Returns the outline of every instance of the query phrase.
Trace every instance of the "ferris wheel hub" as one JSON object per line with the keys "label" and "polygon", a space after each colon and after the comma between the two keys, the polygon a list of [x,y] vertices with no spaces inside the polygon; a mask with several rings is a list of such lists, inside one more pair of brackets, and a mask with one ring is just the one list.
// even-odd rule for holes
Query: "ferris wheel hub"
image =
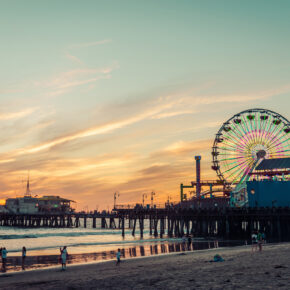
{"label": "ferris wheel hub", "polygon": [[251,147],[250,151],[253,159],[268,158],[269,158],[269,154],[267,146],[266,146],[262,144],[255,144]]}
{"label": "ferris wheel hub", "polygon": [[257,158],[260,159],[265,158],[265,157],[267,154],[268,153],[264,150],[259,150],[256,154]]}

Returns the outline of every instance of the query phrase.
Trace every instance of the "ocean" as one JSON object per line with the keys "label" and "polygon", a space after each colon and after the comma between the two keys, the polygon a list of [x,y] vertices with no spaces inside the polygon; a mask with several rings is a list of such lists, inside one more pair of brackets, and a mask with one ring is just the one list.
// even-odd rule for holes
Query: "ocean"
{"label": "ocean", "polygon": [[[97,252],[111,250],[121,247],[133,246],[137,244],[171,241],[177,241],[180,239],[172,238],[154,238],[150,236],[148,230],[144,230],[144,234],[143,239],[140,239],[140,233],[138,227],[135,233],[135,237],[132,236],[132,229],[125,229],[125,238],[123,238],[120,229],[101,229],[101,225],[97,223],[97,228],[93,229],[89,220],[85,229],[82,225],[78,228],[27,228],[5,227],[0,227],[0,247],[6,247],[7,250],[14,255],[21,255],[21,250],[24,245],[31,254],[53,254],[59,251],[59,247],[66,246],[70,248],[70,253],[76,254]],[[145,223],[145,229],[149,227]]]}
{"label": "ocean", "polygon": [[21,270],[21,255],[22,247],[25,246],[27,250],[26,268],[41,268],[59,264],[59,248],[64,246],[68,247],[69,258],[68,263],[84,263],[102,261],[111,259],[115,259],[115,253],[119,247],[122,253],[122,257],[127,258],[163,254],[173,252],[192,250],[207,249],[219,246],[239,244],[242,242],[219,242],[219,244],[212,240],[207,240],[200,238],[193,239],[191,244],[184,243],[181,238],[172,238],[165,236],[163,238],[150,236],[147,223],[145,223],[144,237],[141,239],[138,227],[136,230],[135,237],[132,236],[132,229],[125,229],[125,238],[122,237],[120,229],[101,229],[101,225],[97,223],[97,228],[93,229],[88,221],[87,228],[82,227],[76,228],[27,228],[5,227],[0,227],[0,247],[6,247],[8,254],[7,267],[8,271],[16,271]]}

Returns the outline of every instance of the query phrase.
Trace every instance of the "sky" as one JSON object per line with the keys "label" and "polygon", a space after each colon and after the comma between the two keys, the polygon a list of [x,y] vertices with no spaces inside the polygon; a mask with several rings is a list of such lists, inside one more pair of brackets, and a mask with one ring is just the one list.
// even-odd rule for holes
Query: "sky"
{"label": "sky", "polygon": [[211,148],[216,133],[225,121],[240,111],[256,107],[274,110],[289,119],[290,91],[290,2],[281,0],[276,1],[188,0],[138,0],[30,1],[1,0],[0,22],[0,190],[1,198],[20,196],[24,193],[29,171],[32,194],[41,195],[59,195],[76,201],[77,210],[107,209],[112,207],[114,191],[120,193],[116,203],[141,203],[143,193],[147,194],[146,203],[150,203],[150,192],[155,191],[155,203],[162,203],[166,200],[178,201],[180,183],[188,184],[195,179],[194,155],[202,155],[202,179],[216,179],[216,174],[211,168]]}

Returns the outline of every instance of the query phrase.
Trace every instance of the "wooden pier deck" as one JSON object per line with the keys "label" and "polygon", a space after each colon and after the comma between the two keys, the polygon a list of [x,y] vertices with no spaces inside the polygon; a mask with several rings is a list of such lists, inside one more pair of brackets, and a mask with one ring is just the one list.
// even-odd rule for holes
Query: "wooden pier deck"
{"label": "wooden pier deck", "polygon": [[181,237],[185,235],[192,235],[195,237],[213,237],[227,239],[249,240],[253,230],[259,230],[264,232],[268,240],[277,241],[290,241],[290,207],[280,208],[228,208],[217,209],[219,208],[206,209],[189,209],[175,208],[153,209],[145,209],[140,208],[134,209],[116,208],[115,210],[121,220],[122,235],[125,236],[125,221],[127,218],[132,226],[132,235],[135,235],[137,222],[140,232],[140,236],[143,237],[144,231],[144,220],[149,220],[149,231],[150,235],[158,236],[162,237],[164,235]]}
{"label": "wooden pier deck", "polygon": [[109,228],[114,229],[120,226],[115,223],[115,219],[118,217],[116,213],[100,214],[74,213],[54,213],[46,214],[48,213],[30,214],[22,214],[4,213],[0,213],[0,226],[29,227],[49,227],[53,228],[78,227],[83,226],[85,229],[88,225],[88,221],[91,220],[90,224],[92,228],[96,228],[98,218],[101,222],[101,228]]}
{"label": "wooden pier deck", "polygon": [[266,235],[267,240],[276,241],[290,241],[290,207],[280,208],[212,208],[196,209],[170,207],[164,208],[120,207],[116,206],[112,213],[100,214],[73,213],[55,214],[12,214],[4,213],[0,214],[0,226],[25,227],[50,227],[54,228],[77,227],[85,227],[108,229],[121,229],[122,236],[125,237],[126,230],[130,229],[133,236],[137,234],[142,238],[147,227],[149,234],[156,237],[158,236],[181,237],[185,235],[191,235],[194,237],[217,238],[236,240],[249,240],[253,230],[258,230],[263,231]]}

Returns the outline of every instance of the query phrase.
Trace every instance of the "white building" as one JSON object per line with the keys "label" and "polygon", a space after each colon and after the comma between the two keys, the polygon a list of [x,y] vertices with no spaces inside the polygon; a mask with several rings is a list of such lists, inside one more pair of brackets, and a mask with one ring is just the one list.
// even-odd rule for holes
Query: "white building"
{"label": "white building", "polygon": [[27,185],[26,194],[22,197],[10,198],[6,199],[5,209],[10,213],[21,214],[26,214],[49,213],[69,213],[73,211],[71,207],[71,202],[75,202],[74,201],[62,198],[58,196],[46,196],[40,197],[36,196],[32,197],[31,195],[29,183],[29,177],[27,181]]}
{"label": "white building", "polygon": [[33,214],[38,213],[38,200],[39,199],[28,196],[23,196],[25,197],[17,198],[8,198],[6,201],[6,202],[5,206],[8,211],[12,213]]}
{"label": "white building", "polygon": [[4,205],[0,205],[0,213],[7,213],[10,212],[6,209]]}
{"label": "white building", "polygon": [[11,213],[27,214],[48,213],[68,213],[73,211],[70,205],[71,202],[74,202],[71,200],[65,199],[58,196],[47,196],[39,197],[23,196],[25,197],[12,198],[8,198],[6,201],[5,208]]}

